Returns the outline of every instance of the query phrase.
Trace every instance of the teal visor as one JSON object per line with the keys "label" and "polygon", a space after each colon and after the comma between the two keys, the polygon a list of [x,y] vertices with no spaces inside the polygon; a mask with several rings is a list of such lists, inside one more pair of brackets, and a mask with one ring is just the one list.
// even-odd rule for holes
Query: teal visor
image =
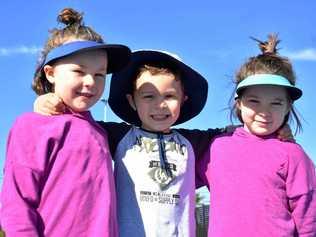
{"label": "teal visor", "polygon": [[302,90],[301,90],[290,83],[285,77],[279,75],[271,74],[256,74],[249,76],[243,80],[237,85],[235,98],[238,98],[242,89],[252,86],[265,85],[280,86],[285,87],[288,91],[290,96],[293,101],[299,99],[302,95]]}

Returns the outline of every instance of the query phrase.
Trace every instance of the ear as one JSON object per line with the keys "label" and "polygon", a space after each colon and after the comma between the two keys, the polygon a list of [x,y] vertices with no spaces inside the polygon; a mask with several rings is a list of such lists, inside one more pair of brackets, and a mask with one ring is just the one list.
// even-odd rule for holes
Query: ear
{"label": "ear", "polygon": [[290,113],[293,106],[293,102],[289,102],[291,103],[288,103],[286,114]]}
{"label": "ear", "polygon": [[136,111],[137,110],[136,107],[133,97],[131,94],[126,94],[126,97],[131,107]]}
{"label": "ear", "polygon": [[184,95],[183,100],[184,103],[189,97],[186,95]]}
{"label": "ear", "polygon": [[237,109],[241,110],[241,99],[237,98],[235,101],[235,105]]}
{"label": "ear", "polygon": [[188,96],[184,94],[183,97],[182,101],[181,106],[183,105],[185,101],[187,101],[189,97]]}
{"label": "ear", "polygon": [[55,80],[54,73],[54,69],[53,67],[49,65],[45,65],[43,69],[43,70],[48,81],[52,84],[54,84]]}

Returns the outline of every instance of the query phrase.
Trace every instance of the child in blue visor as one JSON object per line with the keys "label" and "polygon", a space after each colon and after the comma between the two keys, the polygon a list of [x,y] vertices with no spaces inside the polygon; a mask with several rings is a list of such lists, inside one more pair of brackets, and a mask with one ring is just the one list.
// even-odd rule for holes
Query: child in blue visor
{"label": "child in blue visor", "polygon": [[130,51],[128,47],[121,45],[106,44],[99,35],[90,28],[82,23],[82,15],[70,8],[66,8],[58,15],[58,21],[67,25],[61,29],[54,29],[44,48],[33,82],[33,88],[38,95],[53,92],[58,95],[67,106],[67,110],[64,115],[50,117],[32,113],[26,113],[18,118],[11,129],[8,139],[7,150],[1,199],[1,224],[8,237],[23,237],[27,236],[50,237],[74,237],[101,236],[113,237],[118,236],[115,189],[112,168],[112,159],[108,145],[107,137],[100,125],[95,122],[88,110],[99,100],[103,93],[106,74],[116,72],[122,68],[128,63],[130,56]]}

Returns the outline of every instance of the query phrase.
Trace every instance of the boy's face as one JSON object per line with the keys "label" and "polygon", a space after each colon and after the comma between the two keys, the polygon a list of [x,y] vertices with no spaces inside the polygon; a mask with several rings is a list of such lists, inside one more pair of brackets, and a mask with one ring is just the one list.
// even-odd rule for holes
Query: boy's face
{"label": "boy's face", "polygon": [[47,79],[53,84],[55,94],[61,98],[66,105],[72,110],[78,112],[86,111],[98,101],[102,95],[104,90],[107,67],[108,62],[106,52],[103,50],[92,50],[68,56],[57,61],[53,66],[47,65],[43,68]]}
{"label": "boy's face", "polygon": [[176,79],[174,75],[170,73],[152,75],[149,71],[144,71],[136,81],[135,89],[133,95],[127,95],[130,104],[137,112],[139,117],[142,122],[142,128],[150,131],[159,132],[169,132],[171,127],[177,120],[180,114],[180,109],[183,102],[186,98],[183,92],[181,81]]}

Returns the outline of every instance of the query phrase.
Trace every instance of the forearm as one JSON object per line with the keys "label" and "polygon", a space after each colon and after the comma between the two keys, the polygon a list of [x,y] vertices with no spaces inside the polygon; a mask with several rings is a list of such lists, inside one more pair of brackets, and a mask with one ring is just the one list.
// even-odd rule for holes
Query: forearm
{"label": "forearm", "polygon": [[316,194],[315,190],[313,190],[308,193],[295,198],[291,200],[290,199],[290,204],[292,211],[292,216],[295,223],[296,229],[299,237],[315,237],[316,235]]}

